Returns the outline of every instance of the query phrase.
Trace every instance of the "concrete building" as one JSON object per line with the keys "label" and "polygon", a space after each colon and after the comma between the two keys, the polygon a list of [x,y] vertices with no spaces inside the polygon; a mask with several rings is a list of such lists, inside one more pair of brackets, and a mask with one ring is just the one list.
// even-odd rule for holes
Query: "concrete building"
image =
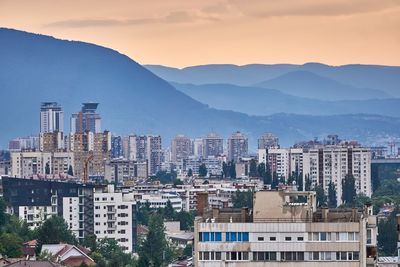
{"label": "concrete building", "polygon": [[370,197],[372,193],[371,180],[371,153],[369,148],[356,146],[336,145],[325,146],[312,148],[304,151],[303,158],[303,175],[311,179],[313,186],[321,184],[327,193],[330,181],[334,183],[336,187],[338,199],[338,206],[342,203],[341,197],[342,195],[342,182],[348,174],[354,175],[357,195],[361,193]]}
{"label": "concrete building", "polygon": [[111,183],[122,184],[128,181],[133,181],[137,179],[146,179],[148,176],[148,172],[147,161],[139,162],[122,159],[112,159],[114,160],[107,161],[105,167],[105,180]]}
{"label": "concrete building", "polygon": [[40,151],[47,152],[56,152],[63,151],[65,148],[65,144],[64,135],[62,132],[54,131],[55,132],[40,133],[39,137]]}
{"label": "concrete building", "polygon": [[228,152],[228,160],[237,162],[240,158],[248,156],[248,138],[242,133],[238,131],[234,133],[228,139],[228,146],[227,144]]}
{"label": "concrete building", "polygon": [[177,135],[171,142],[171,160],[172,162],[177,164],[181,163],[188,158],[191,153],[192,148],[191,147],[191,142],[189,138],[183,135]]}
{"label": "concrete building", "polygon": [[264,149],[279,148],[279,139],[271,133],[266,133],[259,137],[258,142],[258,149]]}
{"label": "concrete building", "polygon": [[268,149],[258,149],[258,159],[259,163],[264,163],[269,168],[271,175],[277,175],[277,178],[287,181],[291,172],[290,166],[291,168],[290,158],[291,150],[282,148],[272,148]]}
{"label": "concrete building", "polygon": [[260,191],[255,194],[254,208],[252,212],[246,209],[214,209],[206,211],[203,216],[195,221],[195,248],[194,261],[196,267],[219,266],[252,266],[256,267],[267,266],[344,266],[348,267],[363,266],[375,266],[377,255],[377,232],[376,219],[369,206],[362,210],[350,209],[337,209],[333,210],[323,209],[316,209],[315,192],[296,192],[290,188],[285,188],[279,191]]}
{"label": "concrete building", "polygon": [[133,193],[124,193],[119,191],[115,191],[113,185],[110,185],[106,188],[95,189],[94,198],[94,233],[98,239],[108,238],[115,239],[125,252],[135,252],[137,244],[136,204]]}
{"label": "concrete building", "polygon": [[[11,152],[11,176],[24,178],[39,177],[43,177],[47,175],[58,176],[58,177],[67,176],[68,170],[70,166],[74,167],[74,154],[70,152]],[[45,172],[47,168],[48,173]]]}
{"label": "concrete building", "polygon": [[196,138],[191,140],[192,146],[192,151],[191,155],[195,156],[196,157],[202,157],[204,153],[203,152],[203,139],[199,138]]}
{"label": "concrete building", "polygon": [[219,156],[223,154],[223,139],[219,137],[216,133],[210,133],[206,136],[208,137],[203,138],[203,147],[202,145],[203,153],[203,157],[206,158],[210,156]]}
{"label": "concrete building", "polygon": [[40,146],[39,136],[26,136],[28,137],[23,137],[15,138],[9,142],[9,150],[12,151],[32,151],[39,150]]}
{"label": "concrete building", "polygon": [[173,208],[178,212],[182,210],[182,200],[178,195],[170,193],[159,193],[157,194],[141,194],[140,196],[136,196],[137,201],[141,203],[149,203],[151,209],[155,209],[164,208],[167,206],[168,201],[170,201]]}
{"label": "concrete building", "polygon": [[64,132],[64,113],[62,107],[56,102],[43,102],[42,104],[41,102],[40,115],[40,133]]}
{"label": "concrete building", "polygon": [[70,124],[70,131],[72,134],[77,133],[82,133],[88,131],[95,133],[101,133],[101,117],[96,111],[99,104],[97,103],[83,103],[81,111],[77,113],[72,114]]}
{"label": "concrete building", "polygon": [[105,172],[105,163],[110,160],[111,156],[111,134],[107,130],[102,133],[97,133],[87,132],[71,134],[70,137],[70,148],[74,155],[74,174],[76,177],[83,178],[84,174],[84,169],[85,161],[88,161],[88,172],[89,176],[104,176]]}
{"label": "concrete building", "polygon": [[154,175],[161,170],[162,156],[163,152],[162,149],[161,136],[149,135],[129,135],[129,160],[134,161],[142,162],[143,161],[148,161],[148,175]]}
{"label": "concrete building", "polygon": [[123,148],[123,140],[121,136],[111,136],[111,158],[114,159],[124,157]]}

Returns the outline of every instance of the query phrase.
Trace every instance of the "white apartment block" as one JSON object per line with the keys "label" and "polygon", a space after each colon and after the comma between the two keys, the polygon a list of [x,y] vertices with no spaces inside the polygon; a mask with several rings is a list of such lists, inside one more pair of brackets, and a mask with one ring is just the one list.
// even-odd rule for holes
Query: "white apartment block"
{"label": "white apartment block", "polygon": [[[195,222],[195,247],[194,262],[196,267],[231,267],[250,266],[259,267],[274,266],[337,267],[376,266],[377,236],[376,218],[367,207],[363,210],[340,210],[316,209],[315,192],[297,192],[290,189],[279,191],[261,191],[256,193],[253,213],[246,209],[214,209],[205,212],[202,218],[198,218]],[[300,204],[296,199],[300,196],[305,197],[306,201]]]}
{"label": "white apartment block", "polygon": [[108,185],[107,190],[99,191],[95,191],[94,196],[94,233],[98,239],[109,238],[115,239],[125,252],[133,252],[137,242],[136,233],[136,204],[133,193],[129,193],[115,192],[113,185]]}
{"label": "white apartment block", "polygon": [[272,174],[275,172],[278,178],[283,178],[287,180],[291,172],[290,167],[291,167],[290,160],[290,149],[278,148],[273,148],[269,149],[258,149],[258,157],[259,163],[264,163],[269,166]]}
{"label": "white apartment block", "polygon": [[335,184],[337,192],[337,197],[339,206],[342,202],[341,200],[342,192],[342,182],[345,178],[347,174],[353,175],[355,179],[356,190],[357,194],[363,194],[370,197],[372,193],[371,176],[371,153],[369,148],[359,147],[326,146],[322,148],[314,148],[304,152],[303,159],[303,172],[304,180],[307,176],[311,179],[313,186],[322,184],[326,192],[331,181]]}
{"label": "white apartment block", "polygon": [[182,210],[183,206],[182,200],[177,194],[167,193],[163,193],[159,194],[144,194],[137,198],[137,201],[141,203],[149,203],[151,209],[155,209],[164,208],[167,206],[169,200],[171,204],[174,209],[174,210],[179,211],[178,212]]}

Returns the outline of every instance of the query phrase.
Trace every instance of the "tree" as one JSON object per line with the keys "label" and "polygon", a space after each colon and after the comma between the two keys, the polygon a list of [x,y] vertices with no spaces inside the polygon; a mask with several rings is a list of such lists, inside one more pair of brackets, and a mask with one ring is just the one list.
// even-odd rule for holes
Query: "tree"
{"label": "tree", "polygon": [[145,203],[140,203],[138,210],[138,214],[137,219],[138,217],[138,222],[139,224],[148,225],[150,215],[151,211],[150,204],[147,200]]}
{"label": "tree", "polygon": [[193,246],[191,244],[187,244],[189,245],[186,245],[184,249],[182,254],[185,256],[192,257],[193,255]]}
{"label": "tree", "polygon": [[227,178],[229,175],[229,167],[227,163],[225,162],[223,162],[222,168],[222,172],[223,178]]}
{"label": "tree", "polygon": [[304,190],[303,185],[303,173],[301,172],[297,174],[297,179],[296,179],[298,187],[299,192],[300,191],[303,191]]}
{"label": "tree", "polygon": [[346,175],[344,180],[342,182],[342,201],[346,207],[347,206],[350,207],[350,206],[354,206],[355,202],[356,195],[355,180],[353,175]]}
{"label": "tree", "polygon": [[250,164],[249,173],[249,177],[257,177],[259,175],[257,167],[257,163],[255,159],[251,159]]}
{"label": "tree", "polygon": [[244,191],[237,190],[235,194],[232,198],[232,201],[235,208],[242,208],[244,207],[253,208],[253,191],[250,190]]}
{"label": "tree", "polygon": [[307,174],[305,178],[305,191],[311,191],[312,182],[308,174]]}
{"label": "tree", "polygon": [[387,221],[383,220],[381,220],[378,224],[379,234],[377,238],[378,238],[378,242],[379,254],[383,256],[393,256],[397,255],[397,225],[396,216],[400,211],[399,207],[397,207],[391,214],[388,218]]}
{"label": "tree", "polygon": [[336,208],[337,206],[337,201],[336,188],[335,184],[331,181],[328,186],[328,207],[331,208]]}
{"label": "tree", "polygon": [[74,175],[73,170],[73,168],[70,164],[69,166],[67,174],[70,176],[73,176]]}
{"label": "tree", "polygon": [[278,186],[279,182],[279,180],[278,176],[276,172],[273,172],[272,179],[271,187],[274,188],[276,188]]}
{"label": "tree", "polygon": [[189,169],[187,175],[188,177],[192,177],[193,176],[193,172],[192,169]]}
{"label": "tree", "polygon": [[91,254],[91,255],[97,264],[96,266],[104,266],[108,267],[117,266],[121,266],[134,265],[135,261],[130,254],[124,253],[124,252],[115,239],[103,238],[97,243],[97,247],[96,252]]}
{"label": "tree", "polygon": [[87,234],[84,239],[82,243],[81,243],[84,247],[88,248],[92,251],[95,251],[97,248],[97,240],[96,235],[92,234]]}
{"label": "tree", "polygon": [[204,163],[200,165],[199,168],[199,176],[202,177],[206,177],[207,175],[208,170],[207,169],[205,164]]}
{"label": "tree", "polygon": [[324,189],[322,185],[318,185],[315,189],[316,193],[316,198],[318,207],[322,207],[326,206],[327,198],[325,194],[325,193]]}
{"label": "tree", "polygon": [[174,220],[175,211],[170,200],[168,200],[163,212],[164,214],[165,219],[170,220]]}
{"label": "tree", "polygon": [[20,257],[22,254],[22,245],[23,241],[19,236],[14,233],[2,233],[0,236],[0,253],[9,257],[14,258]]}
{"label": "tree", "polygon": [[194,224],[194,217],[195,217],[193,212],[188,212],[181,210],[180,212],[176,213],[175,217],[180,223],[180,228],[183,230],[190,230],[193,228]]}
{"label": "tree", "polygon": [[233,160],[228,163],[229,173],[229,177],[232,179],[236,179],[236,166],[234,161]]}
{"label": "tree", "polygon": [[173,183],[173,187],[175,187],[175,188],[179,185],[183,185],[184,184],[182,180],[178,179],[174,179]]}
{"label": "tree", "polygon": [[155,178],[159,180],[161,184],[172,184],[177,177],[177,173],[174,171],[168,172],[164,171],[160,171],[156,173],[156,177]]}
{"label": "tree", "polygon": [[149,229],[147,236],[141,245],[139,249],[139,267],[157,267],[164,266],[165,252],[167,246],[167,242],[165,237],[164,226],[163,222],[162,217],[157,214],[154,214],[150,216]]}
{"label": "tree", "polygon": [[0,231],[1,229],[6,223],[7,214],[6,213],[6,204],[3,198],[1,196],[0,199]]}
{"label": "tree", "polygon": [[61,242],[69,244],[77,244],[77,240],[73,234],[69,229],[67,224],[63,218],[58,216],[52,216],[44,222],[38,229],[38,244],[37,248],[39,252],[43,244],[58,244]]}
{"label": "tree", "polygon": [[48,174],[46,175],[50,174],[50,166],[48,161],[45,166],[45,174]]}

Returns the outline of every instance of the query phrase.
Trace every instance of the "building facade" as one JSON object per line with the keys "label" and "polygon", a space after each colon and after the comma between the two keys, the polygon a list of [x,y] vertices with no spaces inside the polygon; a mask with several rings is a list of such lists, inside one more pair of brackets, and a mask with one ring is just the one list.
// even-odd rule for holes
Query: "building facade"
{"label": "building facade", "polygon": [[56,102],[43,102],[42,104],[41,102],[40,115],[40,133],[64,132],[64,113],[62,107]]}
{"label": "building facade", "polygon": [[238,131],[234,133],[228,138],[228,146],[227,144],[228,152],[228,159],[229,161],[233,161],[235,162],[239,160],[240,158],[248,156],[248,138],[242,133]]}

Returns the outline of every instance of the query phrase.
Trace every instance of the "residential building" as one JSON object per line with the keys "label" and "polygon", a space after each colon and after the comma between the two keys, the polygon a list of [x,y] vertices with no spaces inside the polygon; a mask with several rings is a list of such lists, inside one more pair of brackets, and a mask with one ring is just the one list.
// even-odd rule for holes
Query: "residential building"
{"label": "residential building", "polygon": [[227,144],[228,152],[228,159],[229,161],[233,161],[235,162],[239,160],[240,158],[248,156],[248,138],[242,133],[238,131],[234,133],[228,138],[228,146]]}
{"label": "residential building", "polygon": [[57,176],[60,177],[67,176],[70,166],[74,167],[74,154],[70,152],[11,152],[11,176],[24,178],[39,177],[43,177],[47,175]]}
{"label": "residential building", "polygon": [[42,224],[45,220],[51,216],[56,215],[64,217],[67,223],[70,228],[81,241],[85,236],[93,234],[93,186],[88,184],[83,184],[45,180],[27,179],[2,177],[3,196],[8,206],[6,211],[19,217],[20,219],[25,220],[30,228],[35,228]]}
{"label": "residential building", "polygon": [[56,102],[43,102],[42,104],[41,102],[40,115],[40,133],[64,132],[64,113],[62,107]]}
{"label": "residential building", "polygon": [[133,193],[124,193],[119,191],[115,191],[113,185],[110,185],[105,188],[96,188],[94,195],[94,233],[98,239],[109,238],[115,239],[125,252],[136,252],[137,246],[137,222],[136,217],[137,215],[136,204]]}
{"label": "residential building", "polygon": [[15,138],[9,142],[9,150],[12,151],[32,151],[39,150],[40,146],[39,143],[39,136],[26,136],[28,137],[23,137]]}
{"label": "residential building", "polygon": [[105,180],[111,183],[119,184],[123,184],[128,181],[132,181],[136,179],[146,179],[148,176],[148,172],[147,161],[139,162],[129,160],[121,159],[113,159],[106,162],[105,169]]}
{"label": "residential building", "polygon": [[54,131],[52,132],[40,133],[39,137],[40,151],[47,152],[54,152],[63,151],[65,147],[65,144],[64,135],[62,132]]}
{"label": "residential building", "polygon": [[123,150],[123,140],[121,136],[112,136],[111,139],[111,158],[114,159],[124,157]]}
{"label": "residential building", "polygon": [[70,131],[72,134],[79,133],[83,133],[87,131],[94,133],[101,133],[101,117],[96,111],[99,104],[97,103],[83,103],[81,111],[77,113],[72,114],[70,124],[71,122]]}
{"label": "residential building", "polygon": [[315,192],[299,192],[289,187],[276,191],[260,191],[255,193],[254,208],[252,212],[247,209],[218,209],[206,210],[203,216],[195,221],[194,263],[196,267],[219,266],[252,266],[256,267],[267,266],[344,266],[348,267],[363,266],[376,266],[377,252],[377,231],[376,218],[372,213],[371,206],[360,210],[354,209],[316,209]]}
{"label": "residential building", "polygon": [[[55,259],[57,263],[61,263],[63,265],[73,267],[78,267],[83,265],[86,266],[91,266],[95,265],[95,261],[79,248],[77,246],[68,244],[43,244],[41,250],[42,252],[46,251],[49,254]],[[29,264],[25,265],[29,267]]]}
{"label": "residential building", "polygon": [[258,149],[264,149],[279,148],[279,138],[275,136],[271,133],[266,133],[262,135],[261,135],[258,140]]}
{"label": "residential building", "polygon": [[172,140],[171,145],[171,160],[172,162],[177,164],[181,163],[188,158],[191,152],[191,142],[189,138],[183,135],[178,135]]}
{"label": "residential building", "polygon": [[202,151],[203,149],[203,157],[206,158],[210,156],[219,156],[223,154],[223,139],[219,137],[216,133],[209,133],[203,140]]}

